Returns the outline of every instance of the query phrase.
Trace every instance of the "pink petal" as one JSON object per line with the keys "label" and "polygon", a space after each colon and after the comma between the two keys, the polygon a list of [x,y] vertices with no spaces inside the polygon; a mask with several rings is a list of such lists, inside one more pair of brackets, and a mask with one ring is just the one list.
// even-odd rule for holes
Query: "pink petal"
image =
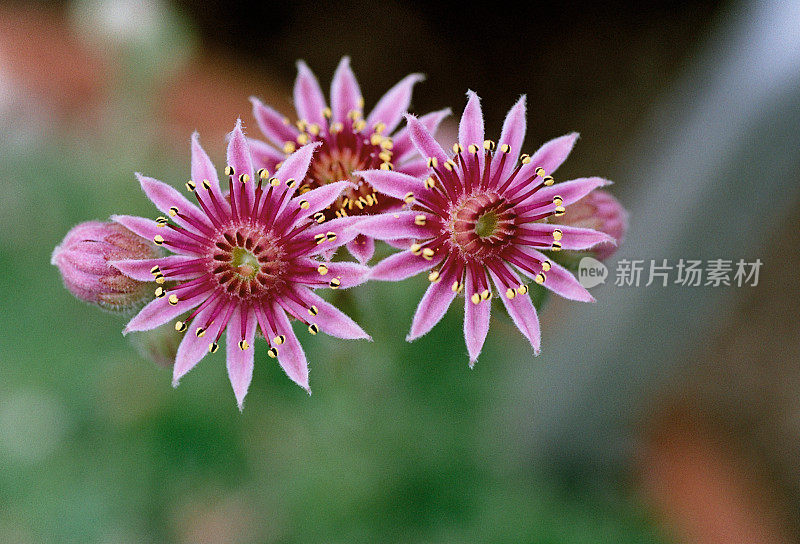
{"label": "pink petal", "polygon": [[[490,274],[504,304],[515,325],[530,342],[535,354],[538,355],[540,351],[541,337],[540,327],[537,312],[533,305],[528,293],[524,294],[517,294],[513,299],[509,299],[505,294],[508,286],[503,282],[490,270]],[[516,285],[521,285],[521,281],[518,275],[506,267],[508,272],[516,279]]]}
{"label": "pink petal", "polygon": [[[209,347],[219,333],[228,323],[225,318],[228,314],[227,307],[222,307],[218,304],[213,303],[200,311],[188,327],[180,344],[176,355],[172,383],[173,387],[177,387],[181,378],[195,366],[209,351]],[[196,332],[198,327],[203,327],[207,329],[203,337],[198,337]]]}
{"label": "pink petal", "polygon": [[367,126],[370,130],[379,122],[384,123],[386,127],[384,133],[389,134],[397,127],[403,115],[407,110],[410,104],[413,86],[418,82],[424,79],[423,74],[411,74],[404,78],[388,91],[378,102],[367,118]]}
{"label": "pink petal", "polygon": [[436,158],[439,163],[443,165],[449,158],[438,142],[434,138],[428,129],[414,116],[407,114],[406,117],[410,138],[420,154],[426,159],[431,157]]}
{"label": "pink petal", "polygon": [[[404,199],[409,192],[417,194],[426,189],[423,183],[419,178],[408,175],[408,174],[395,171],[374,169],[354,172],[354,175],[360,176],[370,185],[379,192],[398,199]],[[426,173],[428,166],[424,164]]]}
{"label": "pink petal", "polygon": [[[518,231],[530,235],[541,235],[545,237],[552,237],[553,230],[559,229],[562,233],[562,237],[560,241],[562,249],[569,250],[577,250],[588,249],[600,243],[605,242],[615,244],[615,240],[610,236],[602,232],[591,229],[572,227],[562,225],[539,223],[528,223]],[[522,246],[530,244],[519,243]]]}
{"label": "pink petal", "polygon": [[200,188],[204,180],[208,180],[212,191],[220,204],[227,210],[229,210],[229,205],[227,201],[223,196],[219,183],[218,174],[212,162],[200,144],[199,140],[199,136],[197,132],[192,134],[191,148],[191,177]]}
{"label": "pink petal", "polygon": [[[160,226],[153,220],[135,216],[121,215],[112,215],[111,220],[115,221],[140,236],[152,240],[157,236],[162,236],[164,239],[179,242],[190,240],[182,234],[176,231]],[[197,255],[197,252],[191,249],[187,249],[170,246],[171,250],[182,254],[191,255]]]}
{"label": "pink petal", "polygon": [[179,300],[175,306],[169,304],[167,296],[155,299],[144,307],[138,314],[131,319],[123,330],[123,335],[130,332],[150,330],[159,326],[177,317],[183,313],[196,307],[208,297],[208,293],[202,293],[191,298]]}
{"label": "pink petal", "polygon": [[[525,263],[531,268],[537,270],[541,268],[541,263],[547,260],[551,263],[551,267],[549,271],[543,272],[545,279],[543,286],[558,295],[568,299],[583,302],[595,302],[594,297],[584,288],[570,271],[558,264],[554,262],[545,255],[531,248],[519,245],[517,249],[526,255],[531,259]],[[532,279],[536,276],[520,268],[521,272]]]}
{"label": "pink petal", "polygon": [[539,148],[531,158],[531,161],[522,167],[515,179],[520,180],[525,180],[533,176],[536,169],[540,167],[545,170],[546,175],[552,175],[557,169],[566,159],[570,153],[579,135],[578,133],[572,133],[549,141]]}
{"label": "pink petal", "polygon": [[345,55],[341,60],[334,74],[331,86],[331,107],[334,121],[345,122],[350,111],[361,111],[362,108],[360,103],[362,95],[356,78],[350,66],[350,58]]}
{"label": "pink petal", "polygon": [[323,115],[323,111],[326,107],[325,99],[318,82],[316,78],[304,61],[297,61],[298,74],[294,86],[294,101],[296,110],[300,119],[311,123],[315,123],[323,127],[327,125]]}
{"label": "pink petal", "polygon": [[474,144],[482,149],[484,138],[484,122],[479,97],[471,90],[467,92],[468,101],[461,118],[459,126],[459,143],[466,149],[469,145]]}
{"label": "pink petal", "polygon": [[[242,195],[246,194],[248,201],[251,205],[254,201],[255,187],[255,179],[252,159],[250,153],[247,141],[242,131],[241,121],[239,118],[229,140],[227,152],[227,163],[234,168],[233,187],[237,203],[241,205],[243,202]],[[249,181],[243,184],[239,181],[242,175],[249,175]]]}
{"label": "pink petal", "polygon": [[515,167],[525,137],[526,129],[526,97],[524,94],[513,107],[509,111],[505,119],[499,141],[498,149],[502,144],[506,144],[510,146],[510,150],[506,157],[500,180],[506,180]]}
{"label": "pink petal", "polygon": [[450,271],[441,276],[439,281],[431,284],[426,291],[418,306],[413,319],[410,332],[405,339],[410,342],[422,336],[431,330],[442,318],[457,294],[452,287],[456,279],[455,269],[451,266]]}
{"label": "pink petal", "polygon": [[412,160],[404,164],[397,167],[397,171],[404,173],[412,177],[417,178],[427,177],[431,171],[425,159],[419,159],[417,160]]}
{"label": "pink petal", "polygon": [[[229,377],[240,411],[243,409],[243,403],[252,379],[254,363],[256,318],[255,313],[252,309],[248,309],[244,319],[244,330],[242,326],[242,308],[237,308],[234,312],[227,327],[226,346],[227,368]],[[242,350],[239,345],[241,340],[245,340],[248,345],[247,349]]]}
{"label": "pink petal", "polygon": [[[306,308],[298,308],[293,304],[295,310],[300,312],[309,323],[316,323],[320,330],[331,336],[344,339],[364,339],[371,340],[370,336],[354,321],[348,316],[307,288],[294,288],[295,294],[306,304]],[[307,309],[315,305],[318,312],[314,317],[308,314]]]}
{"label": "pink petal", "polygon": [[[465,307],[464,328],[465,340],[470,359],[470,366],[474,365],[481,351],[487,335],[489,327],[491,304],[491,299],[487,300],[482,300],[478,304],[474,304],[471,299],[472,295],[476,293],[478,288],[474,284],[471,273],[466,273],[465,292]],[[485,272],[480,268],[479,273],[485,276]]]}
{"label": "pink petal", "polygon": [[[172,256],[154,259],[132,259],[109,261],[108,264],[114,267],[127,276],[139,281],[148,282],[154,282],[154,275],[150,272],[154,266],[166,267],[195,262],[199,263],[198,259],[189,256],[177,255],[170,255]],[[179,274],[169,274],[169,280],[181,280],[192,279],[202,274],[201,266],[198,263],[198,271]]]}
{"label": "pink petal", "polygon": [[[360,233],[370,237],[382,240],[393,239],[427,239],[435,236],[440,227],[437,217],[418,211],[396,211],[366,217],[354,225],[354,229]],[[418,216],[425,216],[426,222],[425,226],[420,226],[415,223]]]}
{"label": "pink petal", "polygon": [[560,196],[563,201],[563,206],[567,206],[576,202],[596,189],[611,184],[611,182],[602,178],[596,177],[590,177],[588,178],[582,178],[555,184],[551,186],[542,188],[521,203],[523,205],[534,202],[541,202],[552,201],[554,197]]}
{"label": "pink petal", "polygon": [[429,261],[421,256],[415,255],[410,251],[404,251],[390,256],[378,263],[372,270],[368,279],[382,281],[397,281],[405,279],[432,268],[438,264],[443,260],[444,256],[441,252],[436,255]]}
{"label": "pink petal", "polygon": [[[410,136],[410,130],[406,127],[399,131],[393,139],[393,161],[398,164],[401,163],[409,157],[414,149]],[[451,114],[450,108],[447,108],[427,114],[419,118],[419,122],[432,134],[435,134],[442,120]]]}
{"label": "pink petal", "polygon": [[[285,311],[279,306],[277,302],[273,302],[272,307],[263,307],[263,312],[269,312],[272,316],[278,330],[273,332],[274,336],[282,335],[286,338],[283,344],[275,346],[278,352],[278,362],[290,378],[309,392],[309,384],[307,360],[303,350],[293,330]],[[262,323],[262,330],[266,332]]]}
{"label": "pink petal", "polygon": [[360,263],[365,263],[369,261],[374,254],[375,246],[374,240],[363,235],[359,235],[351,241],[347,243],[347,248],[350,253],[359,260]]}
{"label": "pink petal", "polygon": [[254,97],[249,97],[253,107],[253,114],[261,131],[276,147],[281,148],[287,141],[294,142],[299,134],[298,130],[288,122],[287,118],[272,108],[266,105]]}
{"label": "pink petal", "polygon": [[255,167],[260,168],[265,168],[270,172],[274,172],[278,164],[282,162],[286,157],[285,153],[264,142],[252,138],[248,138],[248,144]]}
{"label": "pink petal", "polygon": [[[187,199],[174,188],[160,181],[135,173],[143,190],[148,197],[162,213],[169,214],[170,207],[175,206],[179,209],[180,213],[192,219],[195,224],[198,223],[203,225],[210,229],[214,227],[204,212]],[[191,223],[176,215],[170,217],[175,223],[195,233],[201,232]]]}

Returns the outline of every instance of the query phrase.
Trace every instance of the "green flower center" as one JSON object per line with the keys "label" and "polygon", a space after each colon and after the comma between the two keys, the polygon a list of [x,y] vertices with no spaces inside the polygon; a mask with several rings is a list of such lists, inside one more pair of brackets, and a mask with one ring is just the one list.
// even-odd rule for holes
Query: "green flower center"
{"label": "green flower center", "polygon": [[489,210],[478,218],[475,224],[475,233],[482,238],[486,238],[493,235],[498,224],[499,218],[495,211]]}
{"label": "green flower center", "polygon": [[241,247],[236,247],[232,249],[231,265],[241,277],[249,279],[255,278],[260,269],[258,258],[251,252]]}

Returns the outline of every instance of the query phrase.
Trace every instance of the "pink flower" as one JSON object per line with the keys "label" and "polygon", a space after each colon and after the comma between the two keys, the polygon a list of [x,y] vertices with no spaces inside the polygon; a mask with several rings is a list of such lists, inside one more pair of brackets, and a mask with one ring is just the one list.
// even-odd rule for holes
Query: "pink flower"
{"label": "pink flower", "polygon": [[[330,108],[315,76],[304,62],[298,62],[298,74],[294,89],[294,99],[298,120],[294,127],[285,116],[252,97],[253,115],[270,143],[254,140],[250,142],[255,164],[271,171],[299,146],[315,141],[321,143],[306,176],[300,183],[300,192],[343,180],[351,182],[323,213],[327,219],[348,216],[372,215],[399,207],[403,202],[388,195],[379,197],[368,183],[354,172],[376,168],[393,170],[413,176],[423,175],[427,170],[426,162],[416,154],[407,128],[394,133],[409,105],[414,84],[423,79],[421,74],[412,74],[404,78],[385,94],[365,118],[363,112],[364,102],[348,57],[343,57],[335,72],[330,91],[331,103]],[[359,236],[346,246],[362,263],[368,261],[374,253],[374,242],[370,237]],[[419,120],[430,132],[435,132],[441,120],[449,114],[449,108],[423,116]]]}
{"label": "pink flower", "polygon": [[616,244],[608,243],[600,243],[591,250],[598,259],[604,260],[613,256],[624,239],[627,230],[628,214],[620,202],[606,190],[595,190],[574,204],[561,222],[565,225],[577,227],[590,228],[606,233],[616,240]]}
{"label": "pink flower", "polygon": [[[120,259],[138,260],[154,258],[161,254],[156,246],[120,225],[108,222],[91,221],[79,224],[70,230],[60,245],[54,249],[50,263],[57,266],[67,289],[79,299],[99,306],[107,310],[120,313],[127,312],[141,305],[147,297],[151,287],[146,283],[127,277],[108,263]],[[153,282],[155,278],[149,277],[144,281]]]}
{"label": "pink flower", "polygon": [[411,209],[363,219],[353,228],[366,235],[381,239],[416,239],[410,249],[391,256],[377,264],[371,272],[371,279],[397,281],[428,270],[431,284],[418,306],[407,340],[411,341],[427,333],[442,317],[457,294],[466,290],[464,332],[471,365],[476,361],[488,333],[493,284],[513,321],[538,353],[540,346],[540,332],[537,314],[519,272],[565,298],[581,301],[594,300],[569,271],[550,260],[541,250],[586,249],[599,243],[614,241],[607,234],[593,230],[541,222],[545,218],[562,216],[569,205],[609,182],[596,176],[555,184],[551,175],[571,151],[578,134],[570,134],[546,143],[532,157],[519,154],[526,130],[524,95],[507,114],[498,145],[484,138],[483,117],[478,96],[472,91],[460,122],[458,143],[453,146],[454,155],[447,153],[418,119],[407,115],[410,138],[420,153],[427,158],[431,175],[424,180],[399,172],[374,170],[358,172],[376,191],[405,201]]}
{"label": "pink flower", "polygon": [[308,371],[306,357],[289,321],[290,316],[306,324],[311,335],[321,331],[340,338],[370,338],[355,322],[312,291],[321,287],[349,287],[361,282],[368,270],[361,264],[340,262],[330,263],[318,260],[318,254],[349,242],[355,235],[344,230],[353,223],[352,217],[325,221],[323,212],[349,183],[338,182],[298,195],[296,190],[307,171],[317,144],[306,145],[287,157],[272,178],[263,170],[254,171],[249,147],[238,122],[229,141],[225,174],[228,179],[229,194],[222,193],[216,170],[194,135],[192,141],[191,181],[185,184],[200,206],[193,204],[168,184],[137,174],[144,192],[165,215],[154,220],[130,216],[113,216],[114,221],[176,253],[160,259],[116,261],[112,264],[132,278],[143,281],[154,278],[166,281],[154,291],[156,298],[128,323],[125,332],[152,329],[189,311],[189,315],[175,324],[177,331],[188,331],[180,343],[173,369],[173,386],[209,352],[216,352],[221,334],[227,330],[226,345],[228,374],[240,409],[253,376],[255,330],[259,327],[269,346],[268,356],[276,358],[291,379],[308,390]]}

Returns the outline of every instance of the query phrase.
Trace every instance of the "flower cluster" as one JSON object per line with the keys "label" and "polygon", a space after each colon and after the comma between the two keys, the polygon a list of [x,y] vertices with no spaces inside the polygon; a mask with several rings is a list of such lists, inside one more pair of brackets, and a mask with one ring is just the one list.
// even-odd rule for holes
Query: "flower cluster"
{"label": "flower cluster", "polygon": [[[78,298],[106,305],[129,293],[153,292],[153,298],[126,326],[124,332],[152,330],[174,320],[174,329],[183,334],[173,364],[174,385],[208,353],[217,352],[224,332],[228,374],[240,409],[252,379],[256,335],[265,338],[268,356],[276,359],[291,379],[308,390],[308,364],[291,322],[301,321],[312,335],[320,331],[344,339],[370,339],[360,326],[313,291],[353,287],[368,279],[396,282],[425,271],[431,283],[413,318],[408,341],[424,335],[441,319],[454,299],[463,293],[465,302],[464,333],[471,366],[476,361],[488,332],[492,298],[500,298],[513,321],[538,353],[541,344],[538,318],[524,277],[565,298],[581,301],[595,300],[557,260],[558,251],[598,249],[596,255],[610,256],[616,239],[625,235],[625,212],[611,196],[594,191],[610,182],[594,176],[555,184],[552,174],[568,156],[578,136],[572,134],[550,141],[532,155],[520,154],[526,131],[524,95],[508,113],[498,141],[486,139],[479,97],[471,91],[459,125],[458,140],[448,152],[434,139],[437,128],[450,110],[442,110],[418,118],[408,113],[413,87],[423,77],[410,74],[387,92],[368,115],[348,58],[343,58],[334,75],[328,104],[312,71],[301,61],[294,91],[296,123],[253,97],[253,115],[268,142],[246,138],[239,120],[228,140],[227,161],[222,179],[194,134],[191,143],[191,179],[184,184],[190,198],[168,184],[137,174],[142,189],[163,215],[153,219],[122,215],[112,217],[114,224],[94,224],[79,236],[71,232],[53,255],[67,286]],[[377,240],[385,240],[401,251],[368,268]],[[359,263],[335,259],[336,249],[344,244]],[[572,204],[581,207],[576,222],[564,214]],[[136,238],[134,242],[116,243],[108,233]]]}

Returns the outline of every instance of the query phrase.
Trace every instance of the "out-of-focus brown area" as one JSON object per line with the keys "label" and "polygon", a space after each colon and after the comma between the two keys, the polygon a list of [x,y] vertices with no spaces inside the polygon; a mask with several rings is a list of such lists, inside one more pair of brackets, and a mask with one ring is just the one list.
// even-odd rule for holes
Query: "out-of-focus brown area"
{"label": "out-of-focus brown area", "polygon": [[800,541],[800,421],[797,410],[797,396],[800,389],[800,324],[796,318],[800,302],[800,287],[795,280],[800,264],[800,230],[800,208],[796,208],[778,234],[762,269],[758,286],[742,292],[733,312],[719,326],[712,328],[707,346],[664,388],[663,397],[654,404],[652,419],[646,424],[646,452],[640,460],[644,483],[656,505],[686,542],[711,543],[764,543]]}

